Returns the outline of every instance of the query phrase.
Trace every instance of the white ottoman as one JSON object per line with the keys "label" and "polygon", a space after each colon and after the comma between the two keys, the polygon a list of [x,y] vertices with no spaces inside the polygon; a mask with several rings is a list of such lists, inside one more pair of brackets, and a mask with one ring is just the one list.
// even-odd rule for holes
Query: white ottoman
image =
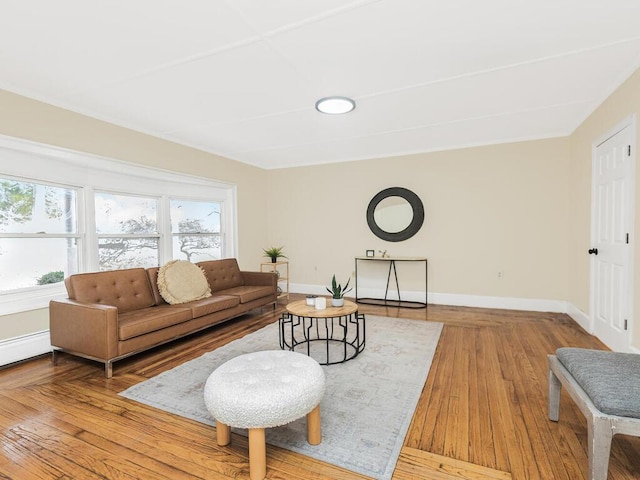
{"label": "white ottoman", "polygon": [[307,415],[307,440],[312,446],[321,443],[320,412],[320,404],[325,388],[325,375],[319,364],[312,358],[302,354],[290,351],[274,350],[241,355],[230,360],[219,367],[209,376],[204,389],[205,405],[216,421],[217,440],[219,445],[227,445],[231,442],[230,427],[248,428],[250,476],[251,480],[263,480],[266,474],[266,461],[265,428],[287,424],[303,416]]}

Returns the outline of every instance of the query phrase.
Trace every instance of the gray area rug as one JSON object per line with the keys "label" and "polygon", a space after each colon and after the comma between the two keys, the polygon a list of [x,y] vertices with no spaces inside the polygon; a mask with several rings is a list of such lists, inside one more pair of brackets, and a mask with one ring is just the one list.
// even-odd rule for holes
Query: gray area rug
{"label": "gray area rug", "polygon": [[[266,442],[377,479],[391,479],[407,431],[428,374],[442,328],[441,323],[372,316],[366,316],[366,348],[358,357],[343,364],[323,366],[326,376],[326,392],[321,404],[322,443],[313,447],[306,442],[306,422],[304,417],[287,425],[266,430]],[[233,357],[250,352],[278,349],[278,326],[277,322],[121,392],[124,397],[210,425],[216,424],[204,405],[203,392],[205,381],[215,368]],[[232,430],[246,436],[246,430]]]}

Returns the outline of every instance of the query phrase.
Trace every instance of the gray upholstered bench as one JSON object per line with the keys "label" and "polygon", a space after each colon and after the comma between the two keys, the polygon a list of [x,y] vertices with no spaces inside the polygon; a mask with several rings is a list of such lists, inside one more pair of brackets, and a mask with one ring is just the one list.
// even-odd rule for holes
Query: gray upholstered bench
{"label": "gray upholstered bench", "polygon": [[551,420],[558,422],[561,387],[565,388],[587,419],[588,427],[588,480],[606,480],[607,476],[612,436],[618,433],[640,436],[640,355],[575,348],[559,348],[554,355],[548,355],[549,371],[549,394],[548,415]]}

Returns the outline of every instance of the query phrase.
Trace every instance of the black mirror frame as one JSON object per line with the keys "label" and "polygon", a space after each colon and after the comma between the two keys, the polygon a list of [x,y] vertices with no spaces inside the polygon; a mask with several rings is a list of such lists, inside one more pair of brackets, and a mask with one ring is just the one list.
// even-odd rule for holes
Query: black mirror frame
{"label": "black mirror frame", "polygon": [[[407,240],[416,234],[420,229],[424,221],[424,209],[423,204],[419,197],[412,191],[402,187],[391,187],[381,191],[373,197],[368,206],[366,216],[368,225],[372,232],[378,237],[384,240],[392,242],[397,242]],[[374,213],[377,206],[382,200],[393,196],[397,196],[406,200],[412,208],[413,212],[413,217],[411,223],[403,230],[399,232],[393,233],[388,232],[380,228],[375,221]]]}

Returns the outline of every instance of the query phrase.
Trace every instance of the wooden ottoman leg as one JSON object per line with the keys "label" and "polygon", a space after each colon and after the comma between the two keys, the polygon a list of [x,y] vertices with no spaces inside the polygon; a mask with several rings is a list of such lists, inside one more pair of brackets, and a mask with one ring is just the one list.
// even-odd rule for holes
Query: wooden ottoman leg
{"label": "wooden ottoman leg", "polygon": [[216,421],[216,425],[217,441],[218,445],[223,446],[230,444],[231,440],[231,431],[229,426],[217,420]]}
{"label": "wooden ottoman leg", "polygon": [[265,432],[265,428],[253,428],[248,430],[249,446],[249,456],[250,478],[252,480],[264,480],[266,473],[266,455]]}
{"label": "wooden ottoman leg", "polygon": [[308,443],[312,445],[317,445],[321,443],[322,436],[321,433],[320,410],[320,405],[317,405],[312,411],[307,414],[307,435]]}

